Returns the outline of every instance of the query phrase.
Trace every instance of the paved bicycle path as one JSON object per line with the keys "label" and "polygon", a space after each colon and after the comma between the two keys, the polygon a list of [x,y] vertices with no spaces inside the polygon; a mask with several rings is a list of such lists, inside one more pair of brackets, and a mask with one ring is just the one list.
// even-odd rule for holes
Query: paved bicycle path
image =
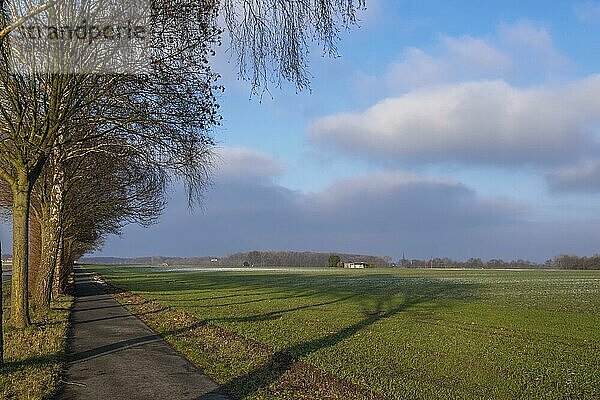
{"label": "paved bicycle path", "polygon": [[121,400],[153,399],[186,400],[228,400],[232,399],[220,389],[218,385],[174,350],[158,335],[123,307],[111,296],[105,293],[101,286],[93,281],[90,274],[77,268],[75,276],[76,297],[71,316],[70,346],[64,389],[59,398],[63,400]]}

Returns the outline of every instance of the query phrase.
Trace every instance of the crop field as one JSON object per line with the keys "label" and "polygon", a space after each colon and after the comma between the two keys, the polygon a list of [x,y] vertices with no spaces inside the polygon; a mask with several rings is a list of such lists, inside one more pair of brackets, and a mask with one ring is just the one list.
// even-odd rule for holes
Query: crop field
{"label": "crop field", "polygon": [[[281,383],[291,372],[291,360],[300,362],[316,374],[324,374],[322,385],[341,382],[373,398],[406,399],[600,399],[600,271],[392,270],[284,270],[214,271],[184,269],[174,272],[154,267],[90,267],[115,285],[151,301],[156,309],[144,312],[155,317],[151,325],[169,339],[177,349],[198,364],[240,398],[318,398],[302,392],[302,383]],[[194,341],[182,334],[173,315],[183,315],[195,321],[195,329],[205,324],[218,327],[218,334],[199,333]],[[239,343],[253,343],[255,351]],[[171,314],[156,308],[157,304],[165,307]],[[261,355],[265,350],[271,355],[263,359]]]}

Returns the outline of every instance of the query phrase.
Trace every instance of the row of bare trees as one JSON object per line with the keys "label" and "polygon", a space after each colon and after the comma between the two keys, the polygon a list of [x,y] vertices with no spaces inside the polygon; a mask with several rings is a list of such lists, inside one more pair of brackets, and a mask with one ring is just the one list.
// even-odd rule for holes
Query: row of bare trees
{"label": "row of bare trees", "polygon": [[[29,294],[36,300],[36,306],[48,307],[52,292],[60,293],[67,272],[60,270],[85,252],[95,248],[107,233],[117,233],[125,222],[151,223],[162,209],[165,190],[173,179],[182,179],[188,188],[191,200],[198,198],[207,182],[211,148],[214,144],[208,128],[218,123],[215,76],[207,61],[212,45],[217,42],[219,30],[214,25],[216,10],[208,8],[186,27],[196,35],[190,42],[162,42],[164,27],[176,25],[183,30],[186,22],[178,13],[172,12],[173,2],[166,2],[151,14],[156,30],[145,45],[149,56],[156,61],[143,73],[98,73],[92,69],[88,71],[61,71],[32,69],[39,61],[14,53],[9,37],[2,41],[0,51],[0,79],[3,89],[0,93],[0,175],[7,185],[13,222],[13,270],[11,297],[11,324],[17,328],[29,325]],[[29,288],[29,227],[32,214],[40,229],[40,260],[34,288]],[[14,13],[14,3],[1,2],[4,26]],[[59,63],[70,63],[70,54],[54,54]],[[47,24],[53,15],[44,18]]]}
{"label": "row of bare trees", "polygon": [[212,128],[219,124],[218,99],[222,88],[209,62],[220,42],[219,14],[223,13],[241,76],[250,79],[257,90],[282,77],[302,89],[308,85],[307,55],[314,40],[322,44],[327,53],[334,53],[338,29],[355,23],[356,8],[363,5],[363,0],[151,0],[144,14],[144,38],[124,55],[117,48],[91,47],[91,41],[52,41],[47,48],[25,47],[19,33],[29,26],[64,26],[75,20],[89,24],[92,17],[100,15],[105,20],[133,9],[130,3],[111,0],[83,1],[0,0],[0,206],[11,209],[13,265],[11,288],[10,324],[17,328],[29,326],[30,298],[33,306],[47,309],[53,296],[64,292],[73,261],[85,253],[98,247],[107,234],[118,234],[127,223],[152,224],[163,209],[168,188],[177,181],[185,184],[191,205],[200,199],[210,180],[214,142]]}

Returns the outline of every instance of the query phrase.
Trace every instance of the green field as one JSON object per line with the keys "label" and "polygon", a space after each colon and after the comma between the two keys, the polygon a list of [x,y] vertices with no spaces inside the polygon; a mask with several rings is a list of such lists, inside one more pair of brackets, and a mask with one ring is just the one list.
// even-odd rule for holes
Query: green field
{"label": "green field", "polygon": [[[410,399],[600,399],[600,271],[384,270],[332,270],[213,272],[194,271],[166,272],[158,267],[90,267],[119,287],[169,307],[170,312],[184,312],[196,321],[196,328],[205,323],[223,328],[223,333],[193,340],[181,336],[183,329],[168,331],[170,326],[180,326],[161,310],[147,311],[156,314],[155,327],[181,351],[241,398],[312,398],[288,385],[286,395],[272,388],[291,370],[285,363],[286,355],[330,376],[370,392],[374,398]],[[238,345],[235,338],[246,338],[260,348],[271,349],[282,361],[262,360],[257,352],[258,366],[246,347]],[[210,341],[210,345],[202,345],[202,340]]]}

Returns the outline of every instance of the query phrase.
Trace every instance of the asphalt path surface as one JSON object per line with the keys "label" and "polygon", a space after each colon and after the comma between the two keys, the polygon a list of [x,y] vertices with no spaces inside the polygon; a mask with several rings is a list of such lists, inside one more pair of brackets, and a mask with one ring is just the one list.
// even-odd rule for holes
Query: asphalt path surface
{"label": "asphalt path surface", "polygon": [[121,400],[151,399],[156,400],[168,399],[173,400],[227,400],[231,399],[218,385],[173,349],[157,334],[123,307],[111,296],[105,293],[101,285],[94,281],[91,276],[76,268],[75,281],[76,297],[71,316],[71,331],[69,337],[69,349],[67,369],[62,393],[58,399]]}

